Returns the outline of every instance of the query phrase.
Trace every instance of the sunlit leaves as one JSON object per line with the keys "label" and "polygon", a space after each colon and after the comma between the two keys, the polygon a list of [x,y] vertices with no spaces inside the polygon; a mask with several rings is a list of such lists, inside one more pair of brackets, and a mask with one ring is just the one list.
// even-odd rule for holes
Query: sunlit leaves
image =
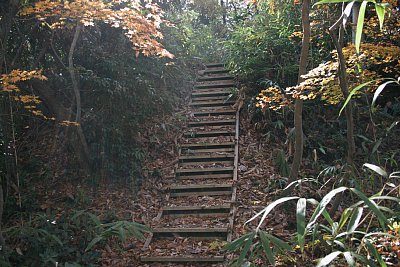
{"label": "sunlit leaves", "polygon": [[[29,71],[16,69],[9,72],[11,73],[6,74],[2,74],[0,77],[0,83],[2,91],[11,92],[19,92],[20,90],[17,85],[18,82],[26,81],[32,79],[46,80],[47,78],[43,75],[41,70],[35,70]],[[26,103],[28,102],[23,102]]]}
{"label": "sunlit leaves", "polygon": [[171,58],[174,56],[166,50],[159,41],[164,37],[159,30],[162,23],[166,22],[163,18],[163,14],[160,8],[156,5],[148,2],[143,6],[140,1],[113,1],[91,0],[59,1],[44,0],[35,3],[34,5],[21,10],[20,15],[25,16],[33,16],[44,24],[54,29],[66,29],[74,27],[77,23],[81,23],[85,26],[92,26],[100,22],[108,24],[112,27],[123,29],[125,35],[131,42],[135,51],[140,52],[146,56],[157,55],[161,57],[167,57]]}

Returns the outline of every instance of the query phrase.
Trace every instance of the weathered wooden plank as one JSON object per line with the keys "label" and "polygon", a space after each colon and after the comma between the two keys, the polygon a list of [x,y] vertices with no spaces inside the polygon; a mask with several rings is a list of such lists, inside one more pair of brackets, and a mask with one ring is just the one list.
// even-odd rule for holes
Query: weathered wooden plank
{"label": "weathered wooden plank", "polygon": [[222,95],[218,95],[216,96],[212,96],[200,97],[192,98],[192,102],[200,102],[204,101],[202,102],[213,101],[225,101],[227,97],[228,96]]}
{"label": "weathered wooden plank", "polygon": [[235,83],[230,81],[228,82],[222,82],[222,81],[218,83],[217,82],[213,83],[210,82],[210,83],[197,84],[193,87],[196,89],[202,89],[219,88],[223,88],[236,87],[236,85]]}
{"label": "weathered wooden plank", "polygon": [[232,131],[209,131],[207,132],[185,132],[184,135],[187,138],[202,138],[211,137],[228,136],[234,136],[236,132]]}
{"label": "weathered wooden plank", "polygon": [[206,89],[200,90],[193,90],[192,93],[192,99],[195,98],[205,96],[211,96],[222,95],[226,95],[224,96],[231,94],[231,90],[227,89],[219,88],[220,89],[216,88],[218,89],[204,90]]}
{"label": "weathered wooden plank", "polygon": [[228,188],[228,189],[232,188],[232,184],[231,183],[228,183],[224,184],[196,184],[182,185],[178,185],[170,186],[168,189],[172,191],[173,190],[175,191],[182,190],[180,191],[184,190],[203,189],[213,189],[217,188],[218,190],[222,188]]}
{"label": "weathered wooden plank", "polygon": [[178,175],[178,174],[180,175],[184,174],[187,175],[201,173],[212,173],[231,172],[235,169],[232,167],[223,167],[221,168],[202,168],[184,169],[178,169],[174,172]]}
{"label": "weathered wooden plank", "polygon": [[224,68],[225,64],[220,62],[213,62],[215,63],[211,63],[205,64],[206,69],[207,68],[214,68],[218,67],[220,68]]}
{"label": "weathered wooden plank", "polygon": [[210,101],[192,102],[189,105],[193,107],[212,107],[227,106],[231,106],[235,103],[233,101],[215,100],[212,101],[208,100]]}
{"label": "weathered wooden plank", "polygon": [[191,175],[180,175],[175,178],[180,179],[191,179],[189,180],[198,179],[213,179],[228,178],[232,179],[233,178],[233,174],[231,173],[227,173],[229,174],[209,174]]}
{"label": "weathered wooden plank", "polygon": [[225,69],[221,68],[212,68],[204,70],[201,72],[204,74],[210,74],[225,73],[229,73],[229,71]]}
{"label": "weathered wooden plank", "polygon": [[234,159],[235,154],[229,153],[231,154],[224,154],[218,155],[220,154],[208,155],[189,155],[179,156],[178,160],[180,161],[178,162],[206,162],[225,161],[230,161],[233,159]]}
{"label": "weathered wooden plank", "polygon": [[230,125],[234,125],[236,124],[236,120],[234,119],[226,119],[224,120],[210,120],[194,121],[188,122],[188,126],[190,127],[209,126],[221,126]]}
{"label": "weathered wooden plank", "polygon": [[230,205],[221,205],[217,206],[187,206],[167,207],[163,207],[162,210],[162,216],[174,217],[193,216],[225,216],[229,215],[230,211]]}
{"label": "weathered wooden plank", "polygon": [[234,78],[233,76],[229,75],[222,75],[216,76],[212,75],[214,76],[199,76],[197,79],[197,81],[209,81],[226,80],[233,80]]}
{"label": "weathered wooden plank", "polygon": [[233,147],[235,146],[235,142],[227,142],[223,143],[193,143],[181,144],[180,146],[183,148],[188,148],[192,149],[199,148],[203,149],[206,148],[222,148]]}
{"label": "weathered wooden plank", "polygon": [[232,194],[232,192],[228,191],[202,191],[200,192],[184,192],[170,193],[170,197],[175,198],[175,197],[196,196],[228,196]]}
{"label": "weathered wooden plank", "polygon": [[197,240],[226,240],[228,232],[228,228],[224,227],[225,228],[207,228],[200,227],[196,228],[152,228],[153,235],[153,239],[174,239],[178,237],[190,238]]}
{"label": "weathered wooden plank", "polygon": [[224,262],[225,259],[224,256],[195,256],[189,255],[187,256],[150,256],[142,257],[139,259],[143,262],[160,262],[169,263],[167,262],[176,263],[194,263],[198,262],[205,263],[217,263]]}
{"label": "weathered wooden plank", "polygon": [[215,116],[229,115],[233,115],[237,112],[233,109],[228,109],[224,110],[217,110],[199,111],[193,111],[192,113],[194,117],[198,117]]}

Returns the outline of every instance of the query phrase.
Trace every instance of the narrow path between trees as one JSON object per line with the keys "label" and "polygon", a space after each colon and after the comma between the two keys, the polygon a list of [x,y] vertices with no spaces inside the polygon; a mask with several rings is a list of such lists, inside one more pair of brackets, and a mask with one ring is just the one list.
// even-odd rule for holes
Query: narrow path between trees
{"label": "narrow path between trees", "polygon": [[166,201],[155,220],[152,234],[147,239],[141,261],[144,266],[154,266],[158,261],[158,266],[177,264],[182,265],[189,265],[206,264],[206,266],[223,266],[225,258],[221,249],[225,242],[231,242],[235,208],[238,157],[239,113],[232,100],[227,100],[235,85],[233,78],[220,62],[206,65],[204,70],[199,71],[198,76],[189,105],[190,115],[186,128],[180,141],[180,150],[174,177],[171,177],[172,183],[166,185]]}

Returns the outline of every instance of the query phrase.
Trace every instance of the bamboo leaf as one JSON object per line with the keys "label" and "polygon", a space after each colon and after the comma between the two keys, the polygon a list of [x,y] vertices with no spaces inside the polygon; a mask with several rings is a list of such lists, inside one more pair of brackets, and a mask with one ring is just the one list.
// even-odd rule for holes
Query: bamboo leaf
{"label": "bamboo leaf", "polygon": [[379,21],[380,26],[380,30],[382,31],[384,20],[386,10],[387,6],[388,5],[384,5],[381,3],[375,3],[375,8]]}
{"label": "bamboo leaf", "polygon": [[388,177],[388,176],[387,172],[380,167],[372,164],[366,163],[362,165],[364,166],[362,167],[366,167],[380,175],[386,178]]}
{"label": "bamboo leaf", "polygon": [[342,253],[343,252],[338,251],[334,251],[336,252],[333,252],[329,254],[323,258],[318,262],[317,267],[321,267],[326,266],[331,263],[334,259]]}
{"label": "bamboo leaf", "polygon": [[355,45],[357,53],[360,53],[360,47],[362,35],[362,33],[364,21],[366,7],[368,3],[368,1],[363,1],[360,6],[357,24],[355,40]]}
{"label": "bamboo leaf", "polygon": [[344,110],[346,106],[349,102],[354,94],[364,87],[373,82],[377,80],[374,80],[370,81],[363,83],[359,85],[350,91],[349,95],[346,99],[341,109],[340,108],[339,117],[343,111]]}
{"label": "bamboo leaf", "polygon": [[386,86],[387,85],[391,83],[395,83],[395,81],[390,80],[392,81],[388,81],[378,86],[377,90],[375,91],[371,105],[372,106],[374,106],[377,99],[379,95],[384,89]]}
{"label": "bamboo leaf", "polygon": [[267,233],[264,234],[269,238],[272,243],[276,245],[276,246],[282,250],[291,251],[292,249],[292,248],[289,244],[278,238],[274,236]]}
{"label": "bamboo leaf", "polygon": [[305,223],[306,207],[306,203],[307,203],[305,198],[300,198],[297,203],[296,215],[297,233],[297,240],[302,252],[304,251],[305,237]]}
{"label": "bamboo leaf", "polygon": [[240,265],[244,260],[247,254],[250,249],[252,243],[256,235],[256,232],[252,232],[249,236],[245,241],[243,249],[242,249],[240,254],[239,257],[236,262],[236,266],[240,266]]}
{"label": "bamboo leaf", "polygon": [[363,208],[362,207],[358,207],[358,208],[353,210],[349,223],[347,228],[347,232],[350,233],[354,232],[357,228],[361,218],[363,212]]}
{"label": "bamboo leaf", "polygon": [[349,189],[356,194],[360,199],[364,201],[364,202],[371,210],[377,217],[379,221],[382,228],[385,229],[386,229],[386,225],[390,223],[389,222],[388,220],[380,210],[376,203],[372,200],[371,200],[360,191],[359,190],[355,188],[353,188]]}
{"label": "bamboo leaf", "polygon": [[278,205],[287,201],[294,200],[292,199],[297,199],[300,197],[284,197],[275,201],[270,204],[260,212],[244,223],[246,224],[250,222],[262,214],[264,214],[263,215],[257,228],[256,231],[259,231],[259,229],[264,221],[267,215]]}
{"label": "bamboo leaf", "polygon": [[351,11],[355,2],[356,1],[353,1],[348,4],[347,4],[345,9],[343,13],[343,27],[345,27],[348,19],[351,15]]}
{"label": "bamboo leaf", "polygon": [[268,260],[271,265],[275,266],[275,256],[271,248],[270,247],[270,241],[266,235],[264,231],[261,231],[259,232],[262,246],[263,247],[266,254]]}
{"label": "bamboo leaf", "polygon": [[384,261],[381,256],[373,245],[367,240],[365,240],[365,244],[367,245],[368,250],[375,258],[379,263],[381,267],[387,267],[386,263]]}
{"label": "bamboo leaf", "polygon": [[350,2],[355,1],[353,0],[323,0],[321,1],[320,1],[314,4],[313,6],[323,4],[337,3]]}
{"label": "bamboo leaf", "polygon": [[355,264],[355,260],[353,256],[352,257],[352,252],[346,251],[347,252],[343,252],[343,254],[346,260],[348,265],[351,267],[356,266]]}
{"label": "bamboo leaf", "polygon": [[317,207],[314,212],[307,226],[307,228],[309,228],[314,224],[325,209],[327,205],[335,195],[348,189],[347,187],[340,187],[331,191],[322,199]]}
{"label": "bamboo leaf", "polygon": [[346,223],[348,219],[352,213],[352,208],[346,208],[343,212],[341,216],[339,221],[338,228],[339,230],[343,228],[343,227]]}

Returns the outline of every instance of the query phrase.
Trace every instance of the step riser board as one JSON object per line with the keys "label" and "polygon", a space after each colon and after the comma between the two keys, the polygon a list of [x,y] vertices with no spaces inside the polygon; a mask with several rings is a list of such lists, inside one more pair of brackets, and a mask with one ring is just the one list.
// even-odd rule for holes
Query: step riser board
{"label": "step riser board", "polygon": [[230,205],[226,205],[224,206],[202,207],[186,207],[188,206],[180,207],[164,207],[162,211],[162,216],[165,217],[181,217],[190,215],[191,216],[225,216],[229,215],[230,209]]}
{"label": "step riser board", "polygon": [[236,111],[232,110],[217,110],[215,111],[212,110],[208,111],[200,111],[194,112],[192,113],[194,117],[201,117],[218,116],[222,116],[235,115],[236,113]]}
{"label": "step riser board", "polygon": [[201,84],[195,85],[194,89],[206,89],[223,88],[229,88],[237,86],[233,83],[216,83],[214,84]]}
{"label": "step riser board", "polygon": [[234,136],[235,134],[234,132],[220,131],[216,132],[200,132],[184,133],[184,136],[187,138],[206,138],[213,137],[230,136]]}
{"label": "step riser board", "polygon": [[175,256],[162,256],[158,257],[141,257],[141,261],[144,262],[153,262],[174,263],[220,263],[225,261],[224,256],[206,257],[197,257],[189,256],[185,257],[179,256],[173,257]]}
{"label": "step riser board", "polygon": [[230,90],[224,90],[220,88],[221,89],[209,90],[194,90],[192,93],[192,100],[197,98],[200,97],[218,96],[227,96],[232,93],[231,92]]}
{"label": "step riser board", "polygon": [[232,76],[226,75],[222,75],[218,76],[203,76],[198,78],[197,80],[198,82],[213,81],[233,81],[234,78]]}
{"label": "step riser board", "polygon": [[207,102],[193,102],[189,104],[191,106],[196,108],[207,107],[211,107],[215,108],[216,107],[227,106],[231,106],[235,103],[231,101],[225,102],[227,101],[209,101]]}
{"label": "step riser board", "polygon": [[205,121],[189,122],[188,125],[190,127],[210,126],[222,126],[233,125],[233,127],[236,123],[236,120],[217,120],[215,121]]}

